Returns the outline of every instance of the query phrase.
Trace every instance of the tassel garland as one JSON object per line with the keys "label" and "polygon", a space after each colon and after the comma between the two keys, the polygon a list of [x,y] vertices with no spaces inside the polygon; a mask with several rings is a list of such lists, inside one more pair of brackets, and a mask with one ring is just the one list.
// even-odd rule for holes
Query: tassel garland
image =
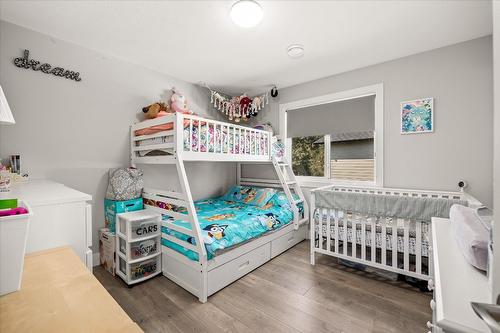
{"label": "tassel garland", "polygon": [[222,94],[207,87],[211,92],[210,102],[214,108],[226,115],[230,121],[240,122],[240,120],[247,121],[249,117],[256,116],[269,102],[269,98],[267,93],[251,98],[244,94],[239,96],[229,97]]}

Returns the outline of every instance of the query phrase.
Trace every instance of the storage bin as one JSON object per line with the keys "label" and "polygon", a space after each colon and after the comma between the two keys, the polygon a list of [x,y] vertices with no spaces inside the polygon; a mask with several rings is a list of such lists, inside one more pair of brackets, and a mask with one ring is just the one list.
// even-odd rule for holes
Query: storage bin
{"label": "storage bin", "polygon": [[116,238],[114,234],[110,232],[108,228],[100,229],[99,236],[99,243],[100,265],[107,271],[114,276],[115,275],[116,257],[115,253],[116,247]]}
{"label": "storage bin", "polygon": [[147,210],[123,214],[119,214],[117,218],[118,220],[119,226],[117,233],[130,242],[136,240],[150,238],[161,235],[161,214]]}
{"label": "storage bin", "polygon": [[116,222],[116,218],[117,214],[122,213],[143,210],[144,208],[142,197],[140,198],[124,201],[118,201],[107,199],[104,200],[105,220],[105,227],[109,229],[113,233],[115,232]]}
{"label": "storage bin", "polygon": [[160,273],[161,271],[161,256],[159,252],[155,257],[140,262],[134,263],[129,264],[120,256],[118,260],[118,265],[117,274],[123,278],[127,284],[137,283],[152,277]]}
{"label": "storage bin", "polygon": [[21,284],[24,261],[29,224],[30,219],[33,215],[32,211],[26,203],[19,201],[18,206],[28,210],[27,214],[16,215],[0,217],[0,296],[19,290],[21,288]]}
{"label": "storage bin", "polygon": [[147,257],[151,256],[160,252],[160,236],[156,236],[156,237],[139,241],[133,242],[128,243],[124,238],[119,237],[119,246],[120,252],[128,261],[133,260],[138,260]]}

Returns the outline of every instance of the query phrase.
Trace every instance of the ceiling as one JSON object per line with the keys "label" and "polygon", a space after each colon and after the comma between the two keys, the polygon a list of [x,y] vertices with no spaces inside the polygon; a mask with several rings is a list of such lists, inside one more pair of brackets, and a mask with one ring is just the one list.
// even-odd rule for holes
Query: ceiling
{"label": "ceiling", "polygon": [[[233,1],[0,1],[0,14],[1,19],[141,65],[193,83],[206,82],[211,86],[224,89],[228,92],[239,92],[263,89],[272,83],[281,88],[475,38],[492,33],[491,0],[461,1],[422,1],[259,1],[264,11],[264,19],[257,27],[248,29],[237,27],[230,19],[228,13]],[[289,58],[286,53],[287,46],[298,43],[305,45],[305,55],[298,59]]]}

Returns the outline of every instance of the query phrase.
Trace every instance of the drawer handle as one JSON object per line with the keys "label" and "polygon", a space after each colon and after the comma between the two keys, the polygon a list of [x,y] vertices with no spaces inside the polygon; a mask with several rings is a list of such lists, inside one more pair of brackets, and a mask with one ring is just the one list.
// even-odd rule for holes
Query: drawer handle
{"label": "drawer handle", "polygon": [[288,242],[292,242],[294,240],[294,236],[293,235],[286,241]]}
{"label": "drawer handle", "polygon": [[238,269],[241,270],[247,267],[249,264],[250,263],[248,259],[247,261],[241,264],[240,265]]}

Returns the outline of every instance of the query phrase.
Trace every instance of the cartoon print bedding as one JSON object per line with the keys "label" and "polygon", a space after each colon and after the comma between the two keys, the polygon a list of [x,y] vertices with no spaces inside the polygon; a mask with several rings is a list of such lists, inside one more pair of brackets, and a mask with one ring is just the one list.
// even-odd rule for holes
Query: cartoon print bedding
{"label": "cartoon print bedding", "polygon": [[[221,153],[232,154],[244,154],[265,155],[268,144],[268,136],[255,137],[249,133],[245,134],[232,128],[208,125],[204,122],[200,122],[200,124],[196,121],[191,125],[185,124],[183,133],[184,151]],[[140,141],[139,146],[158,144],[173,142],[173,136],[159,137]],[[163,149],[154,149],[138,152],[142,156],[148,156],[169,155],[173,154],[173,148],[167,148]],[[227,140],[228,144],[221,144]]]}
{"label": "cartoon print bedding", "polygon": [[[271,231],[276,230],[290,223],[293,219],[293,213],[284,193],[278,191],[265,205],[261,206],[234,201],[225,200],[228,194],[219,198],[196,201],[195,206],[207,253],[208,260],[225,250]],[[198,254],[177,244],[162,238],[162,244],[185,255],[192,260],[198,260]],[[191,237],[162,226],[162,232],[195,244],[195,240]],[[190,223],[176,220],[174,224],[191,229]],[[302,211],[302,205],[298,208]]]}

